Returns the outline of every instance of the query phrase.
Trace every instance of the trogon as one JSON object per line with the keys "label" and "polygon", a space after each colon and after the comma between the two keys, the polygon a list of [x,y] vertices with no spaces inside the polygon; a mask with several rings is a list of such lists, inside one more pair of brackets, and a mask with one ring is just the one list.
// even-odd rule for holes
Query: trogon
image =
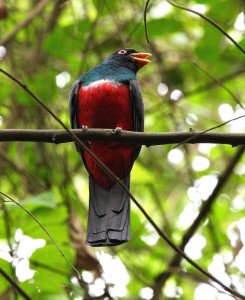
{"label": "trogon", "polygon": [[[120,132],[121,129],[131,131],[144,131],[144,112],[143,101],[139,83],[136,77],[137,71],[149,62],[150,53],[140,53],[133,49],[122,49],[113,53],[100,64],[93,68],[78,79],[73,85],[69,101],[70,120],[72,128],[100,128],[115,129]],[[77,144],[77,148],[89,174],[89,211],[86,242],[92,246],[110,246],[122,244],[130,239],[130,199],[127,193],[117,184],[100,168],[92,157]],[[139,154],[141,147],[140,145],[132,145],[116,142],[111,142],[91,141],[86,144],[92,152],[129,188],[130,186],[130,172],[134,162]]]}

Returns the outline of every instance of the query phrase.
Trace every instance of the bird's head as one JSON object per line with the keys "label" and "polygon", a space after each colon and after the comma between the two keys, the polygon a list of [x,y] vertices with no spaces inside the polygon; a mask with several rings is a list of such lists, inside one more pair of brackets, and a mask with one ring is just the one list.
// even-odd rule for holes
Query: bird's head
{"label": "bird's head", "polygon": [[106,64],[111,64],[119,66],[127,67],[128,68],[134,72],[137,73],[137,71],[145,65],[151,62],[148,58],[152,55],[149,53],[141,53],[133,49],[129,48],[125,48],[125,49],[118,50],[116,51],[107,58],[104,62]]}

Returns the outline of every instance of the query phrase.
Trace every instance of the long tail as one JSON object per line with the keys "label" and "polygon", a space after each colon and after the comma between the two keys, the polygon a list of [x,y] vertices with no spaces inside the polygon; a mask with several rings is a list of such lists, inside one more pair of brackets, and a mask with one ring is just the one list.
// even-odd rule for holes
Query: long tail
{"label": "long tail", "polygon": [[[91,246],[112,246],[121,244],[128,241],[130,238],[130,198],[126,193],[119,185],[115,185],[109,190],[105,190],[98,185],[90,175],[89,182],[89,190],[90,194],[89,199],[89,214],[88,218],[87,241]],[[130,182],[130,175],[129,175],[121,181],[129,188]]]}

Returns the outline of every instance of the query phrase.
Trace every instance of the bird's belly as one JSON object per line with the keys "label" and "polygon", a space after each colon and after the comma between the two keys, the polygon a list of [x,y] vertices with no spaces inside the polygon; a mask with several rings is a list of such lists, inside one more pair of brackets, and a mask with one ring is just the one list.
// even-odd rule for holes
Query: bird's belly
{"label": "bird's belly", "polygon": [[[133,156],[133,147],[128,145],[115,145],[114,143],[112,147],[110,143],[93,142],[89,146],[90,150],[113,172],[116,176],[122,179],[130,172],[132,166]],[[84,150],[83,156],[88,170],[95,180],[101,187],[105,189],[109,189],[115,184],[114,180],[109,177],[98,165],[94,159]]]}
{"label": "bird's belly", "polygon": [[[133,118],[129,92],[129,88],[127,85],[119,84],[113,84],[109,82],[106,82],[99,85],[88,86],[84,88],[80,88],[79,94],[78,113],[78,123],[80,127],[84,125],[90,128],[113,128],[120,127],[125,130],[133,130]],[[119,178],[124,178],[129,173],[132,166],[133,158],[133,146],[123,144],[114,142],[91,142],[88,146],[99,159]],[[115,183],[109,176],[105,174],[90,155],[85,151],[83,155],[88,171],[93,176],[95,180],[102,188],[109,189]]]}
{"label": "bird's belly", "polygon": [[92,84],[85,87],[81,87],[79,91],[78,112],[78,122],[79,126],[85,125],[91,128],[113,128],[120,127],[125,130],[133,130],[133,126],[132,111],[130,100],[129,87],[126,85],[117,83],[113,83],[105,81],[100,84]]}

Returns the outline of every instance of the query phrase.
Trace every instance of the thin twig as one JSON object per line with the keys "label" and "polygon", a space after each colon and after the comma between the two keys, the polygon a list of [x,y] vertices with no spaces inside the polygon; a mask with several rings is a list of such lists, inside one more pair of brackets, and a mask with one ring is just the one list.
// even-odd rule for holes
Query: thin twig
{"label": "thin twig", "polygon": [[217,79],[214,77],[208,72],[204,69],[198,64],[195,62],[193,62],[194,65],[208,77],[218,84],[219,85],[229,93],[229,94],[242,109],[245,109],[243,105],[237,97],[232,93],[230,89],[229,89],[218,79]]}
{"label": "thin twig", "polygon": [[[206,91],[217,87],[217,82],[211,81],[207,83],[199,86],[196,88],[192,88],[188,90],[184,90],[183,92],[185,96],[193,95],[199,93],[204,92]],[[225,83],[223,82],[229,81],[232,79],[236,78],[237,76],[244,75],[245,73],[245,64],[242,64],[241,68],[238,69],[233,72],[227,74],[217,79],[217,80],[223,84]]]}
{"label": "thin twig", "polygon": [[[175,132],[160,132],[156,133],[144,132],[135,132],[122,130],[119,135],[115,135],[112,131],[112,129],[96,129],[90,128],[85,132],[81,129],[71,129],[70,131],[76,135],[76,136],[84,141],[120,142],[134,145],[139,144],[147,146],[174,144],[182,142],[195,144],[196,143],[204,143],[227,144],[234,146],[242,145],[245,144],[245,133],[227,133],[211,132],[203,134],[203,131]],[[52,129],[48,130],[18,129],[2,129],[0,132],[0,142],[8,142],[12,141],[19,142],[38,142],[60,144],[62,143],[73,142],[73,139],[67,131],[63,130],[58,130]],[[196,139],[191,140],[194,136]],[[1,151],[0,156],[1,158]]]}
{"label": "thin twig", "polygon": [[[231,41],[243,54],[245,54],[245,50],[224,30],[215,22],[210,18],[196,11],[186,7],[180,5],[173,2],[169,0],[166,0],[169,4],[180,9],[190,12],[197,15],[205,20],[217,29]],[[148,36],[147,25],[147,11],[150,1],[151,0],[147,0],[145,7],[144,13],[144,17],[145,31],[147,42],[150,43]]]}
{"label": "thin twig", "polygon": [[[2,150],[0,148],[0,158],[4,164],[8,164],[16,173],[19,173],[22,177],[26,179],[28,183],[28,187],[32,193],[38,193],[41,191],[39,190],[45,189],[44,183],[40,181],[38,177],[36,177],[21,167],[19,166],[17,162],[13,162],[12,160],[8,158],[7,154]],[[1,129],[0,131],[0,136],[1,134]]]}
{"label": "thin twig", "polygon": [[[76,273],[79,278],[80,278],[80,274],[79,272],[68,259],[60,248],[56,242],[50,234],[42,224],[37,220],[35,216],[31,213],[23,206],[18,202],[16,201],[12,198],[4,193],[0,191],[0,194],[7,198],[14,203],[28,214],[42,229],[45,233],[50,239],[54,245],[61,255],[67,262],[72,268]],[[3,202],[5,202],[4,198],[2,201]]]}
{"label": "thin twig", "polygon": [[[2,208],[3,214],[4,224],[6,236],[6,238],[8,245],[9,249],[9,253],[13,258],[14,253],[14,249],[13,244],[11,241],[11,235],[12,237],[11,230],[11,222],[8,209],[7,210],[6,203],[1,202],[3,203],[0,203],[0,208]],[[13,268],[11,269],[11,273],[10,275],[14,278],[11,278],[15,281],[17,280],[16,278],[16,274]],[[14,293],[15,291],[15,298],[17,298],[17,292],[15,289]]]}
{"label": "thin twig", "polygon": [[32,300],[32,298],[26,294],[26,292],[11,278],[1,267],[0,269],[0,273],[11,285],[24,299],[28,300]]}
{"label": "thin twig", "polygon": [[188,142],[188,144],[191,140],[193,142],[194,139],[201,136],[202,135],[208,132],[221,127],[235,120],[237,120],[241,118],[245,117],[245,115],[241,115],[241,116],[236,117],[218,125],[198,133],[187,139],[173,147],[174,148],[176,148],[181,145]]}
{"label": "thin twig", "polygon": [[219,280],[211,274],[203,269],[196,263],[187,255],[172,242],[168,237],[157,225],[144,209],[141,205],[131,193],[124,183],[93,153],[74,133],[70,131],[66,125],[51,111],[47,105],[32,92],[30,91],[28,87],[12,75],[0,68],[0,71],[10,78],[20,86],[41,106],[69,133],[73,138],[75,142],[81,146],[83,150],[87,151],[91,157],[95,160],[99,167],[123,189],[130,197],[134,203],[153,227],[162,239],[175,251],[189,262],[192,266],[198,270],[203,274],[218,284],[227,291],[233,295],[241,299],[245,300],[245,297],[236,291],[233,290],[224,284]]}
{"label": "thin twig", "polygon": [[147,14],[148,6],[150,2],[150,0],[147,0],[144,10],[144,26],[146,38],[148,44],[150,44],[149,36],[148,35],[147,20]]}

